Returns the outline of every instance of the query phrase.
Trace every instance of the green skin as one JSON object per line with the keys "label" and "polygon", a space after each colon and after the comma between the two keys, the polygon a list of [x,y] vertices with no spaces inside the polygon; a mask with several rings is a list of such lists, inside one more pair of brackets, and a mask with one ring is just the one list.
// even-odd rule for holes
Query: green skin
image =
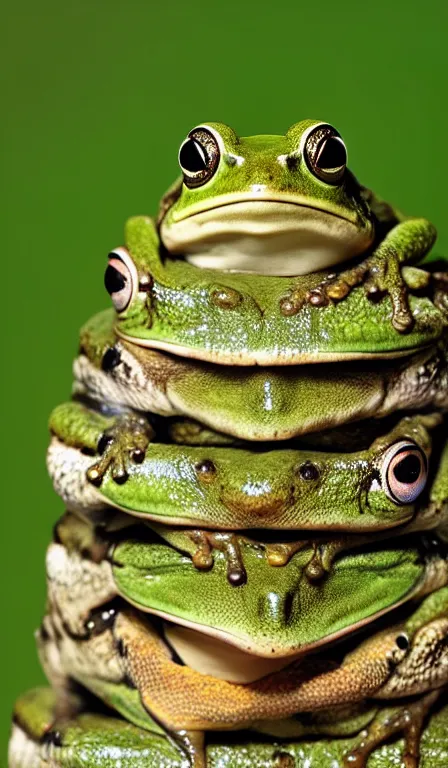
{"label": "green skin", "polygon": [[[62,696],[70,679],[76,680],[139,727],[155,731],[154,716],[190,756],[192,766],[203,767],[201,731],[251,727],[278,737],[302,737],[308,733],[333,735],[357,732],[371,721],[371,735],[358,745],[360,753],[366,755],[377,744],[395,732],[416,724],[421,708],[425,714],[437,698],[440,687],[446,683],[446,636],[448,625],[446,615],[448,592],[442,588],[432,594],[403,622],[366,640],[336,664],[330,657],[303,666],[300,660],[285,670],[248,685],[236,685],[180,667],[170,659],[162,640],[156,637],[153,629],[126,610],[116,612],[112,626],[108,622],[101,627],[103,608],[97,608],[93,634],[72,635],[62,622],[64,606],[54,603],[54,613],[44,619],[45,634],[38,634],[39,653],[47,675]],[[413,694],[424,694],[432,689],[433,693],[418,702],[408,721],[403,721],[403,709],[371,711],[360,703],[365,699],[397,699]],[[287,719],[292,715],[317,710],[319,715],[311,720]],[[334,707],[330,718],[321,715],[322,710],[343,704],[336,722]],[[199,694],[202,699],[198,706],[191,699]],[[62,687],[60,670],[68,676]],[[404,647],[398,639],[406,637],[408,642]],[[397,721],[391,722],[391,713]]]}
{"label": "green skin", "polygon": [[[185,762],[174,745],[167,739],[147,730],[143,730],[116,717],[86,711],[67,720],[57,720],[55,694],[48,689],[34,689],[23,695],[16,703],[14,733],[9,752],[9,768],[28,768],[33,762],[30,755],[37,759],[45,760],[49,753],[51,741],[56,742],[51,748],[54,768],[116,768],[125,765],[129,768],[184,768]],[[356,746],[356,737],[319,740],[301,740],[299,744],[246,743],[222,744],[214,738],[207,748],[207,766],[217,768],[225,762],[226,768],[303,768],[304,763],[311,768],[343,768],[344,755]],[[420,768],[445,768],[447,746],[448,706],[432,716],[422,738]],[[395,739],[374,752],[369,759],[368,768],[387,768],[399,764],[403,749],[403,742]],[[18,741],[17,730],[25,736],[30,751],[25,754],[22,740]]]}
{"label": "green skin", "polygon": [[[309,579],[306,569],[313,556],[313,548],[309,546],[299,551],[281,568],[272,568],[257,547],[246,543],[244,554],[247,581],[236,588],[226,580],[226,562],[222,553],[216,552],[213,569],[202,573],[182,554],[163,544],[148,544],[140,540],[128,540],[116,546],[112,557],[113,573],[118,592],[127,600],[139,608],[226,641],[245,651],[268,658],[291,656],[314,649],[338,638],[387,612],[420,590],[425,580],[425,565],[420,552],[399,537],[390,548],[385,545],[366,551],[353,551],[335,558],[329,577],[317,582]],[[388,586],[386,594],[382,586],[386,578]]]}
{"label": "green skin", "polygon": [[110,405],[129,407],[166,416],[185,416],[194,418],[210,428],[245,440],[276,441],[327,429],[373,416],[380,418],[400,409],[448,408],[448,353],[446,336],[439,344],[403,361],[335,365],[235,369],[176,358],[155,350],[142,349],[139,345],[123,341],[114,333],[114,314],[111,309],[94,316],[80,331],[80,353],[74,364],[76,393]]}
{"label": "green skin", "polygon": [[[319,716],[311,721],[283,720],[294,713],[362,702],[366,698],[391,699],[438,689],[444,682],[444,638],[448,629],[446,615],[448,595],[446,562],[436,553],[426,556],[426,578],[420,579],[419,596],[432,592],[404,621],[367,639],[335,665],[328,653],[314,661],[312,677],[310,662],[306,662],[305,673],[300,659],[286,671],[286,680],[295,675],[297,681],[289,692],[280,671],[248,686],[231,684],[181,668],[168,657],[162,638],[123,605],[114,604],[114,614],[109,613],[111,593],[105,590],[104,561],[94,562],[91,554],[80,555],[77,546],[87,547],[85,528],[89,526],[70,516],[58,530],[58,540],[70,542],[74,549],[69,550],[61,543],[51,545],[47,556],[49,611],[37,639],[42,663],[49,678],[64,700],[70,679],[75,679],[140,728],[160,732],[151,715],[173,734],[192,757],[192,765],[202,766],[198,753],[188,747],[199,743],[196,738],[185,739],[180,732],[186,728],[194,731],[251,726],[273,735],[298,737],[310,733],[348,734],[356,732],[374,718],[377,742],[392,732],[389,721],[378,724],[375,714],[361,706],[360,710],[340,711],[339,723],[335,723],[334,708],[330,719]],[[329,603],[337,604],[341,594],[348,593],[340,612],[348,608],[353,618],[358,611],[359,596],[363,594],[365,579],[387,568],[388,590],[397,587],[396,596],[399,604],[399,592],[409,580],[410,544],[403,546],[400,554],[389,549],[365,556],[354,553],[344,559],[351,561],[353,571],[349,579],[341,581],[337,565],[328,581],[339,594],[333,598],[327,591],[321,597],[299,587],[304,622],[297,625],[299,632],[306,632],[307,623],[304,611],[314,610],[314,620],[333,622]],[[142,575],[130,575],[126,558],[143,566],[157,546],[124,541],[118,548],[123,554],[120,570],[127,571],[125,580],[138,582]],[[172,564],[166,562],[159,574],[146,572],[146,582],[161,580],[169,592],[178,588],[171,580]],[[182,695],[182,686],[201,686],[202,702],[197,710],[191,708],[191,694]],[[263,570],[258,557],[251,565],[257,572],[263,593]],[[227,596],[222,594],[222,579],[216,603],[221,608],[227,604]],[[140,663],[141,658],[156,667],[149,677]],[[381,582],[372,593],[370,610],[375,607],[381,587]],[[156,682],[156,695],[150,693],[151,675]],[[187,594],[199,597],[199,591],[194,586]],[[396,638],[404,636],[409,640],[404,646]],[[267,685],[270,692],[269,699],[262,693]],[[70,706],[79,708],[83,701],[75,701]],[[213,588],[208,585],[209,596],[214,596]],[[415,589],[407,595],[417,597]],[[210,685],[215,692],[210,700]]]}
{"label": "green skin", "polygon": [[[312,161],[309,149],[311,134],[324,125],[320,121],[305,120],[292,126],[284,136],[272,135],[241,138],[229,127],[221,123],[208,123],[204,128],[214,137],[218,150],[218,161],[213,173],[194,179],[182,167],[182,151],[179,157],[184,178],[175,184],[162,199],[159,220],[162,242],[171,254],[183,255],[194,264],[273,275],[301,275],[338,264],[356,256],[367,256],[362,264],[347,270],[327,284],[320,279],[311,294],[293,288],[287,301],[288,313],[297,312],[306,299],[323,304],[330,299],[339,301],[345,298],[353,286],[367,280],[367,291],[379,290],[389,293],[392,301],[394,326],[401,331],[408,330],[412,322],[406,300],[406,289],[400,274],[400,265],[421,259],[432,246],[436,236],[435,228],[426,219],[407,219],[360,184],[343,164],[337,178],[332,174],[324,178]],[[190,134],[203,143],[195,128]]]}
{"label": "green skin", "polygon": [[[387,544],[369,541],[370,549],[360,548],[367,541],[353,541],[345,553],[336,553],[330,572],[320,579],[310,578],[309,565],[315,554],[314,542],[305,542],[281,567],[271,567],[258,543],[241,540],[248,580],[235,588],[225,577],[227,565],[224,553],[216,552],[213,568],[201,574],[188,557],[148,533],[133,539],[134,531],[124,529],[116,546],[111,551],[109,534],[102,533],[110,515],[104,512],[96,534],[92,536],[92,526],[75,515],[65,515],[57,526],[58,544],[50,545],[47,557],[48,594],[72,632],[81,635],[83,623],[92,609],[111,600],[118,594],[142,610],[214,636],[261,657],[280,658],[297,655],[338,638],[378,617],[430,588],[435,589],[447,580],[447,564],[437,551],[427,552],[427,540],[420,536],[410,538],[401,536]],[[105,534],[103,553],[98,556],[98,544]],[[388,581],[387,593],[382,587],[385,577]],[[91,553],[82,558],[79,551]]]}
{"label": "green skin", "polygon": [[[421,504],[425,497],[417,497],[413,503],[399,503],[391,496],[384,478],[394,447],[408,440],[429,458],[431,453],[431,431],[442,422],[439,415],[405,417],[389,433],[374,440],[368,449],[355,452],[332,452],[292,449],[258,452],[231,447],[177,445],[147,441],[146,447],[139,443],[139,453],[133,461],[135,441],[132,430],[135,423],[138,439],[142,438],[140,421],[134,422],[134,417],[107,417],[72,401],[57,407],[50,418],[50,428],[54,437],[49,454],[48,464],[56,489],[70,507],[109,504],[150,521],[223,530],[266,529],[366,532],[386,530],[414,522],[414,528],[426,528],[438,526],[446,516],[446,452],[438,470],[429,505]],[[106,435],[112,438],[94,465],[92,457]],[[85,502],[86,473],[91,482]]]}
{"label": "green skin", "polygon": [[[181,356],[229,365],[290,365],[309,362],[328,362],[359,359],[394,357],[413,352],[439,339],[446,328],[446,311],[433,304],[428,296],[414,295],[408,299],[414,326],[404,335],[391,326],[392,311],[389,302],[369,302],[361,288],[354,289],[343,303],[331,303],[324,307],[307,304],[294,316],[285,309],[285,298],[293,291],[311,292],[318,289],[323,273],[293,278],[225,272],[199,268],[179,260],[160,258],[158,236],[152,221],[145,217],[136,217],[127,222],[126,233],[127,252],[119,251],[128,264],[127,281],[127,306],[117,313],[116,330],[120,337],[145,347],[159,348]],[[409,283],[430,293],[431,274],[409,267]]]}

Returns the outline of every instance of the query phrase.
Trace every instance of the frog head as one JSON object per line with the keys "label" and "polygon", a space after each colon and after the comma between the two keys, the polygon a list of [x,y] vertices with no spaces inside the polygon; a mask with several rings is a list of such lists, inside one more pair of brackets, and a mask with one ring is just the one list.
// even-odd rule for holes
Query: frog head
{"label": "frog head", "polygon": [[317,271],[363,253],[372,243],[375,231],[374,218],[367,201],[368,194],[347,168],[347,150],[339,132],[328,123],[308,119],[293,125],[285,135],[260,135],[241,138],[227,125],[214,122],[200,125],[192,129],[180,147],[179,162],[183,176],[163,197],[159,218],[161,239],[170,254],[183,255],[191,264],[214,269],[228,269],[274,275],[299,275]]}

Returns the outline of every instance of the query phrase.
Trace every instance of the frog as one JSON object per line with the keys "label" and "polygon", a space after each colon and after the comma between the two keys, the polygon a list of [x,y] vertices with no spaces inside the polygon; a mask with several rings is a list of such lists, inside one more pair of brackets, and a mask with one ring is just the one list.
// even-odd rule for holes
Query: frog
{"label": "frog", "polygon": [[202,268],[278,276],[297,276],[342,266],[342,272],[320,282],[307,292],[294,288],[284,304],[289,314],[296,314],[306,300],[317,306],[343,301],[355,286],[364,283],[367,294],[388,293],[393,308],[392,323],[399,332],[408,332],[413,320],[400,270],[401,265],[418,261],[428,253],[436,238],[436,228],[425,218],[405,217],[393,206],[378,198],[374,192],[360,184],[347,166],[347,149],[341,136],[331,124],[307,118],[291,126],[285,135],[260,135],[240,138],[230,126],[215,122],[198,125],[190,131],[179,150],[179,160],[182,176],[161,200],[158,222],[161,241],[167,252]]}
{"label": "frog", "polygon": [[448,406],[448,336],[417,353],[398,361],[352,363],[267,367],[232,368],[179,358],[159,350],[146,349],[118,337],[114,330],[114,311],[110,309],[98,313],[81,328],[78,354],[74,362],[74,396],[117,407],[126,407],[167,417],[185,417],[196,420],[216,431],[247,441],[281,441],[371,418],[380,419],[400,410],[434,409],[446,410]]}
{"label": "frog", "polygon": [[[420,595],[434,589],[406,618],[366,639],[345,655],[306,658],[305,667],[299,657],[287,667],[243,685],[229,682],[197,671],[170,658],[171,653],[159,631],[133,610],[120,604],[98,606],[87,616],[82,634],[76,634],[66,616],[74,610],[55,590],[50,601],[51,613],[46,616],[37,639],[44,668],[57,689],[62,674],[80,683],[115,707],[139,727],[154,729],[153,720],[173,735],[196,768],[205,765],[202,731],[249,727],[272,733],[279,727],[281,732],[295,730],[296,737],[306,732],[306,724],[281,721],[304,711],[314,711],[371,698],[389,699],[414,694],[429,693],[413,710],[413,724],[434,703],[437,692],[446,682],[446,635],[448,631],[447,606],[447,563],[441,571],[437,567]],[[364,736],[352,753],[364,757],[387,735],[409,726],[399,705],[392,725],[381,715],[372,719],[370,739]],[[96,597],[82,589],[74,599],[85,615],[85,602]],[[64,569],[65,580],[80,580],[79,569]],[[128,679],[134,695],[137,689],[143,710],[125,690]],[[145,710],[150,713],[149,723],[145,724]],[[98,566],[89,561],[88,568],[95,570]],[[343,730],[351,726],[343,719]]]}
{"label": "frog", "polygon": [[[99,562],[93,562],[88,550],[80,552],[77,546],[66,545],[67,527],[78,530],[90,524],[74,518],[66,522],[65,532],[58,524],[55,542],[49,546],[47,557],[48,598],[71,635],[81,635],[89,613],[118,597],[138,607],[140,611],[186,627],[193,632],[193,644],[199,647],[198,632],[207,637],[208,647],[213,648],[212,637],[218,652],[223,642],[234,648],[235,660],[226,664],[243,670],[250,660],[248,654],[283,665],[292,657],[303,654],[341,638],[414,598],[444,584],[448,577],[448,568],[443,543],[433,539],[432,535],[412,534],[390,540],[370,541],[367,547],[354,545],[337,555],[330,573],[317,583],[307,576],[307,567],[313,555],[313,546],[309,542],[291,556],[282,568],[272,568],[257,546],[245,544],[245,563],[248,574],[247,582],[235,587],[224,578],[226,567],[225,557],[217,552],[213,569],[205,573],[197,570],[189,558],[148,532],[124,529],[117,537],[105,536],[109,543],[107,557]],[[387,593],[381,587],[387,577]],[[326,619],[318,622],[315,616],[322,616]]]}
{"label": "frog", "polygon": [[[9,748],[9,768],[25,768],[47,762],[51,757],[53,768],[119,768],[125,764],[129,768],[158,768],[162,765],[168,765],[172,768],[184,768],[185,762],[174,745],[165,737],[147,729],[140,728],[110,713],[99,712],[86,706],[83,711],[64,719],[57,717],[57,702],[54,692],[47,688],[37,688],[26,692],[17,701],[14,712],[14,720]],[[260,739],[255,743],[247,743],[248,740],[223,743],[212,734],[207,745],[207,764],[214,768],[223,763],[230,768],[300,768],[305,762],[311,768],[342,768],[343,756],[352,749],[356,737],[326,738],[322,740],[304,739],[297,743],[292,741],[277,743],[265,742]],[[446,761],[445,745],[448,720],[448,707],[445,706],[431,716],[421,740],[420,768],[444,768]],[[400,763],[402,748],[401,742],[391,738],[369,757],[369,768],[382,768]]]}
{"label": "frog", "polygon": [[306,304],[297,315],[287,311],[285,301],[292,291],[315,292],[324,278],[329,280],[330,272],[316,273],[295,278],[269,276],[210,270],[177,260],[162,259],[157,232],[150,217],[139,216],[128,220],[125,231],[126,247],[118,247],[110,252],[105,275],[105,285],[116,311],[116,333],[120,338],[147,348],[164,350],[179,356],[234,366],[272,366],[322,362],[393,358],[409,354],[439,340],[446,331],[448,313],[442,298],[446,292],[446,285],[438,281],[442,288],[434,289],[431,271],[407,266],[406,278],[410,287],[409,305],[414,323],[405,335],[391,325],[392,311],[387,303],[369,301],[360,287],[354,289],[343,303],[332,303],[322,307]]}
{"label": "frog", "polygon": [[[375,438],[368,448],[355,452],[340,450],[323,451],[292,447],[274,450],[254,451],[245,447],[180,445],[149,440],[143,456],[134,457],[135,442],[129,448],[129,431],[124,444],[109,441],[124,417],[97,412],[76,400],[56,407],[50,419],[50,428],[53,436],[48,455],[48,467],[56,490],[68,507],[81,509],[85,512],[110,506],[146,520],[178,526],[235,532],[239,530],[342,531],[361,533],[398,528],[414,521],[415,529],[437,527],[445,519],[447,502],[445,482],[448,466],[448,450],[442,450],[431,503],[423,505],[432,445],[432,435],[444,427],[440,413],[405,416],[391,427],[390,431]],[[443,446],[443,435],[436,445]],[[406,467],[413,470],[407,478]]]}

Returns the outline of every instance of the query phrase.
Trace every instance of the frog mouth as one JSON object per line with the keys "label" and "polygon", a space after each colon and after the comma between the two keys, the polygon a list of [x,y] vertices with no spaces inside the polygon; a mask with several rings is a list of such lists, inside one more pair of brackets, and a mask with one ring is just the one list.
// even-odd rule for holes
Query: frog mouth
{"label": "frog mouth", "polygon": [[356,213],[351,214],[336,206],[321,207],[292,195],[275,198],[248,193],[241,197],[226,195],[216,198],[212,207],[199,204],[189,207],[187,212],[178,216],[174,214],[162,221],[160,231],[163,244],[173,255],[182,256],[190,263],[198,267],[279,276],[296,276],[325,269],[359,255],[366,251],[372,243],[374,234],[372,225],[361,221]]}

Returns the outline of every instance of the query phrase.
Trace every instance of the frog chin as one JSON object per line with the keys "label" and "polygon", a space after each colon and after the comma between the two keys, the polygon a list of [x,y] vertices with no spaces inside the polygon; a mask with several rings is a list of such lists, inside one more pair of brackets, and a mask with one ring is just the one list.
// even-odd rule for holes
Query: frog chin
{"label": "frog chin", "polygon": [[219,206],[161,225],[161,238],[164,245],[171,254],[181,256],[196,267],[278,276],[297,276],[326,269],[364,253],[373,242],[373,226],[364,226],[337,213],[291,202],[253,201],[242,201]]}

